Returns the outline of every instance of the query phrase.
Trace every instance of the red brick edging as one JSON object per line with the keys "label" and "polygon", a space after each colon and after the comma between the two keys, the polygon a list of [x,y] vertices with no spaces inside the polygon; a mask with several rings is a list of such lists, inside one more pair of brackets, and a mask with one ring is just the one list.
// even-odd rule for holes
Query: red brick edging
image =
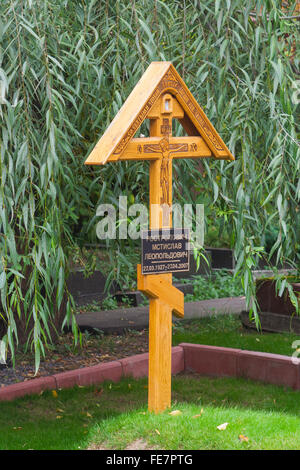
{"label": "red brick edging", "polygon": [[[172,375],[185,371],[192,371],[206,376],[229,377],[241,377],[289,387],[300,391],[300,359],[279,355],[266,353],[247,351],[237,349],[182,343],[178,346],[172,348]],[[52,376],[33,379],[24,382],[3,387],[0,391],[0,401],[11,400],[30,394],[38,394],[45,390],[52,390],[68,388],[75,386],[86,386],[98,384],[104,381],[118,382],[124,377],[144,377],[148,375],[148,352],[119,360],[56,374]]]}
{"label": "red brick edging", "polygon": [[275,354],[211,346],[200,345],[185,343],[181,343],[184,353],[184,358],[185,362],[184,369],[186,371],[190,370],[203,375],[223,377],[240,377],[260,381],[277,385],[287,386],[300,391],[300,359],[293,357]]}

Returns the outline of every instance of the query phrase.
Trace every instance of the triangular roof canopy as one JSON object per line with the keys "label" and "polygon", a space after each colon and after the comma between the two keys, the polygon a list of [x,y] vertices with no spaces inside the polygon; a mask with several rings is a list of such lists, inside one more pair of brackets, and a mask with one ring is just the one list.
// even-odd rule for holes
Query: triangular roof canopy
{"label": "triangular roof canopy", "polygon": [[188,135],[197,136],[201,136],[211,151],[213,157],[220,159],[234,160],[233,156],[195,99],[174,67],[171,62],[152,62],[147,69],[111,123],[86,160],[84,164],[94,165],[105,164],[113,153],[121,154],[125,149],[148,114],[153,105],[162,94],[168,92],[174,95],[184,110],[184,118],[180,120],[181,123]]}

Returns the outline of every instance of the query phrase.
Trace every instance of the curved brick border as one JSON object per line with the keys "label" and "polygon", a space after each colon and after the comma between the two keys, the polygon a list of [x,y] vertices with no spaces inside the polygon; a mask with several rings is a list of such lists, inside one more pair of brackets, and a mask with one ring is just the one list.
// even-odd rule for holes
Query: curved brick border
{"label": "curved brick border", "polygon": [[[280,355],[227,348],[186,343],[182,343],[178,346],[172,348],[172,375],[185,371],[192,371],[203,375],[223,377],[241,377],[289,387],[300,391],[300,359]],[[0,391],[0,401],[11,400],[30,394],[38,394],[45,390],[52,390],[72,387],[76,385],[83,386],[98,384],[104,381],[111,381],[118,382],[124,377],[144,377],[148,375],[148,353],[145,353],[106,363],[56,374],[52,376],[33,379],[24,382],[3,387]]]}

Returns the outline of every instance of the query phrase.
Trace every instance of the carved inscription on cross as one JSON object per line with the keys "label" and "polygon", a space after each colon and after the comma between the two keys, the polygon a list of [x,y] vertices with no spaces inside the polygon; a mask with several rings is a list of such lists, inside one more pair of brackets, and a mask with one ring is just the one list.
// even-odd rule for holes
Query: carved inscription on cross
{"label": "carved inscription on cross", "polygon": [[[234,158],[173,66],[170,62],[152,62],[85,162],[89,165],[102,165],[108,162],[146,160],[150,160],[149,183],[150,229],[170,228],[172,224],[171,210],[167,218],[162,217],[162,206],[172,207],[172,162],[174,158],[198,158],[211,157],[228,160],[234,160]],[[140,264],[137,268],[137,287],[149,297],[149,362],[148,385],[148,410],[157,413],[171,406],[171,371],[172,313],[181,318],[184,314],[184,294],[172,285],[172,273],[142,275]],[[172,135],[172,119],[178,119],[188,136],[176,137]],[[150,125],[149,137],[134,137],[144,119],[149,119]]]}

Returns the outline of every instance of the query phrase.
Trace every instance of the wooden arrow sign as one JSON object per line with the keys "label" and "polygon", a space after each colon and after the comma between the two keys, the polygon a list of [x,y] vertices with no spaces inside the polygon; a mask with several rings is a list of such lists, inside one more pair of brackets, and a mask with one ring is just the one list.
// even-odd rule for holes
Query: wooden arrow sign
{"label": "wooden arrow sign", "polygon": [[[108,162],[128,160],[150,160],[149,186],[150,218],[150,229],[170,228],[172,223],[170,215],[167,221],[162,218],[160,208],[165,205],[172,207],[172,160],[178,158],[202,158],[211,157],[219,159],[234,160],[233,156],[173,66],[170,62],[152,62],[85,162],[88,165],[102,165]],[[157,413],[171,406],[171,355],[172,333],[172,313],[182,318],[184,314],[184,303],[183,294],[172,285],[172,273],[142,275],[140,264],[137,270],[138,288],[149,297],[149,367],[148,390],[148,409]],[[177,119],[188,134],[184,137],[172,137],[172,119]],[[134,137],[145,119],[149,120],[149,137]]]}

